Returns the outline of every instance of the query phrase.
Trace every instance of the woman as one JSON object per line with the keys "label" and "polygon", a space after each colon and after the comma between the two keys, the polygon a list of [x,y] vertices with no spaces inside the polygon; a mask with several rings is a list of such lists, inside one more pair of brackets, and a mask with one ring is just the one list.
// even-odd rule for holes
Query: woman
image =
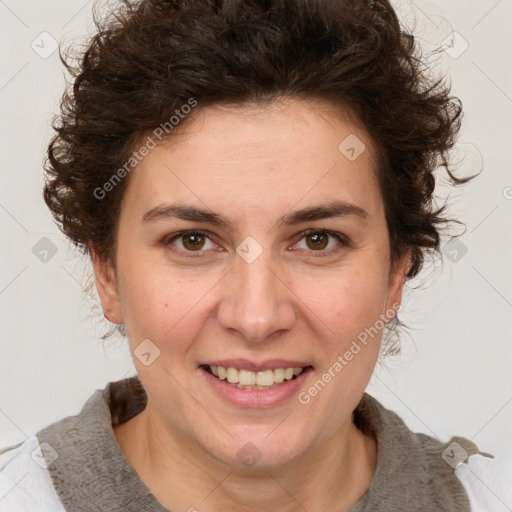
{"label": "woman", "polygon": [[444,166],[455,185],[468,180],[452,174],[447,156],[460,126],[461,106],[442,82],[433,83],[421,72],[413,37],[402,32],[393,9],[386,0],[338,2],[155,0],[125,6],[100,25],[75,73],[73,89],[64,97],[56,135],[49,147],[44,198],[64,233],[91,257],[105,317],[126,332],[137,374],[93,393],[78,416],[65,418],[38,432],[34,438],[1,452],[3,475],[12,482],[23,471],[28,477],[2,500],[5,510],[284,511],[488,510],[506,510],[503,497],[490,496],[487,481],[510,483],[500,462],[463,437],[446,442],[410,431],[398,416],[364,392],[380,354],[384,332],[395,328],[404,282],[419,273],[426,252],[439,250],[439,228],[449,220],[432,206],[435,167]]}

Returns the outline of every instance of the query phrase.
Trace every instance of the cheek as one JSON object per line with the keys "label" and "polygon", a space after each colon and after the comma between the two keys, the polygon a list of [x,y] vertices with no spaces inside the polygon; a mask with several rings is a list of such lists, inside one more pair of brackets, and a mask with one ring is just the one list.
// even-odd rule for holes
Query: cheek
{"label": "cheek", "polygon": [[[197,336],[223,300],[228,298],[224,292],[231,276],[222,271],[189,268],[185,269],[159,262],[148,263],[148,258],[130,256],[127,252],[119,262],[120,275],[124,276],[120,289],[120,298],[125,324],[134,345],[147,338],[166,350],[175,353],[185,350],[188,343]],[[386,271],[369,252],[338,267],[328,270],[320,268],[297,272],[284,270],[284,278],[290,291],[284,300],[298,309],[297,321],[299,325],[308,324],[318,338],[340,350],[366,328],[371,327],[381,314],[387,291]]]}
{"label": "cheek", "polygon": [[328,338],[335,345],[339,347],[340,343],[348,343],[361,332],[375,324],[383,310],[387,293],[387,282],[384,271],[375,266],[373,272],[370,264],[362,270],[355,266],[348,266],[321,278],[310,278],[297,280],[297,295],[303,299],[306,307],[304,310],[308,317],[317,316],[323,325]]}
{"label": "cheek", "polygon": [[[184,278],[184,273],[164,264],[145,266],[143,262],[127,261],[124,270],[126,278],[120,291],[121,305],[126,326],[134,342],[139,339],[149,338],[162,347],[168,339],[184,341],[191,338],[201,325],[198,321],[197,315],[203,311],[207,292],[214,288],[216,280],[204,273]],[[179,348],[179,344],[174,343],[168,349]]]}

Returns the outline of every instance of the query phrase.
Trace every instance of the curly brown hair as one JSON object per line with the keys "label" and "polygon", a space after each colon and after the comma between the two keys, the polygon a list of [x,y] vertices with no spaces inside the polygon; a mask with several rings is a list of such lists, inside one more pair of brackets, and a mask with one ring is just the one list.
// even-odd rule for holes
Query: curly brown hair
{"label": "curly brown hair", "polygon": [[[376,149],[377,174],[383,198],[389,235],[392,263],[407,251],[413,258],[406,277],[414,277],[422,267],[426,252],[440,250],[440,226],[448,221],[443,207],[434,207],[435,170],[442,165],[455,185],[468,181],[454,176],[447,157],[461,125],[461,103],[442,79],[430,80],[413,35],[404,32],[388,0],[173,0],[144,0],[137,2],[125,1],[113,8],[103,20],[95,13],[94,20],[97,31],[74,67],[61,52],[61,59],[75,81],[62,98],[61,111],[52,124],[57,133],[48,146],[44,198],[64,234],[87,253],[91,244],[100,256],[112,261],[121,202],[129,174],[110,190],[107,201],[96,193],[130,158],[140,139],[175,115],[192,98],[201,107],[216,104],[268,103],[279,98],[322,99],[349,106],[368,133]],[[195,118],[193,114],[181,117],[179,124],[165,135],[172,140]]]}

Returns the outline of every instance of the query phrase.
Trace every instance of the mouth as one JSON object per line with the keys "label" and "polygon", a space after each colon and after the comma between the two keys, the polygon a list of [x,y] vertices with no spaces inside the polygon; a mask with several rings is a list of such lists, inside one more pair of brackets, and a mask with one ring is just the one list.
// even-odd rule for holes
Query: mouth
{"label": "mouth", "polygon": [[279,387],[290,381],[295,380],[304,373],[307,373],[313,369],[311,365],[291,367],[271,368],[263,369],[258,371],[230,366],[225,367],[206,364],[202,364],[200,368],[219,380],[224,382],[235,388],[246,390],[267,390]]}

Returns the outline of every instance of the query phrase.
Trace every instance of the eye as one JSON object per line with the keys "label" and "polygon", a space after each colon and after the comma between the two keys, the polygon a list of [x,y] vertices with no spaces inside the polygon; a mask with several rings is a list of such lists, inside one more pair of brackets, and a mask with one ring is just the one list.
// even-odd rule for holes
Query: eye
{"label": "eye", "polygon": [[[179,247],[182,251],[189,252],[204,252],[200,250],[205,247],[205,241],[209,241],[213,247],[210,247],[210,249],[216,247],[213,243],[206,232],[199,230],[191,230],[178,233],[167,239],[164,242],[165,245],[174,245],[175,241],[181,241],[181,247]],[[209,249],[207,246],[206,249]]]}
{"label": "eye", "polygon": [[[214,249],[219,246],[212,242],[208,232],[200,230],[189,230],[175,234],[164,240],[164,245],[169,246],[176,246],[178,241],[181,246],[177,246],[180,252],[187,253],[187,256],[196,256],[192,253],[198,253],[205,252],[209,249]],[[330,254],[331,252],[336,251],[336,246],[326,249],[329,245],[329,238],[337,240],[339,248],[349,245],[345,236],[339,233],[321,229],[309,229],[298,234],[299,240],[292,250],[305,249],[297,246],[302,239],[306,239],[306,246],[305,250],[309,252],[326,253]],[[211,245],[210,247],[206,246],[208,241]]]}
{"label": "eye", "polygon": [[302,232],[299,234],[300,238],[299,243],[302,239],[306,239],[306,250],[310,250],[310,252],[325,252],[329,253],[333,250],[333,246],[327,250],[323,250],[329,245],[329,238],[334,238],[339,242],[338,245],[344,246],[348,245],[346,238],[342,234],[320,229],[311,229]]}

